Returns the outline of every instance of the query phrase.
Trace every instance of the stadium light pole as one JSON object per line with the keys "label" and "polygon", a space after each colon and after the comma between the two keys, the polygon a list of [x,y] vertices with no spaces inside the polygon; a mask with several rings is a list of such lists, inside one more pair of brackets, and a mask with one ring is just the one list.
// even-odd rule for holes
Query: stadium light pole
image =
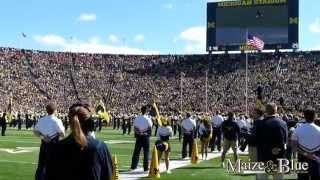
{"label": "stadium light pole", "polygon": [[208,113],[208,69],[206,72],[205,87],[205,94],[206,108],[206,113]]}
{"label": "stadium light pole", "polygon": [[[245,82],[246,86],[245,88],[245,92],[246,100],[245,98],[246,110],[246,116],[248,116],[248,53],[246,50],[246,75],[245,79],[246,83]],[[246,42],[248,39],[248,28],[246,28]]]}
{"label": "stadium light pole", "polygon": [[180,111],[182,114],[182,71],[180,74]]}

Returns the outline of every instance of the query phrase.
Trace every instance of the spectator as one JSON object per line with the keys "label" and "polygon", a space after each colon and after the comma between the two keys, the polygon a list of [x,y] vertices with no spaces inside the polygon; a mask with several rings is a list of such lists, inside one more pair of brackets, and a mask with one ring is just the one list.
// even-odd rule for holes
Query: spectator
{"label": "spectator", "polygon": [[94,121],[91,115],[92,108],[88,104],[82,103],[76,103],[69,108],[69,119],[71,131],[70,135],[56,144],[52,151],[48,162],[46,178],[48,180],[68,180],[72,179],[83,180],[99,180],[104,179],[111,180],[112,174],[112,158],[107,145],[103,141],[97,140],[90,136],[89,133],[93,127]]}
{"label": "spectator", "polygon": [[[277,112],[277,107],[275,103],[270,103],[266,105],[266,114],[265,118],[261,122],[257,124],[256,129],[257,154],[258,161],[266,163],[271,160],[273,163],[277,163],[277,159],[286,157],[285,152],[285,148],[287,143],[288,137],[288,132],[286,123],[278,117]],[[283,175],[276,172],[272,172],[273,177],[277,179],[282,179]],[[258,174],[256,179],[267,179],[268,174]]]}

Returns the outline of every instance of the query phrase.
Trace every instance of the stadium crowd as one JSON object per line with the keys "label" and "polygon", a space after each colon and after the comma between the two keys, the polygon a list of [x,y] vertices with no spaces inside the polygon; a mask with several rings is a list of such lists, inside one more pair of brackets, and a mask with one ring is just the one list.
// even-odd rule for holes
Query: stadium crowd
{"label": "stadium crowd", "polygon": [[[261,134],[252,144],[250,132],[255,130],[255,125],[251,120],[260,117],[255,115],[244,116],[245,108],[245,54],[202,55],[164,55],[142,56],[49,52],[8,48],[0,48],[0,69],[1,111],[17,112],[13,126],[21,126],[23,119],[29,128],[33,126],[37,127],[36,122],[40,116],[45,116],[44,108],[49,101],[54,101],[57,105],[58,117],[63,120],[66,129],[68,125],[67,111],[70,106],[74,108],[80,105],[71,106],[75,102],[81,100],[88,100],[93,103],[103,100],[111,114],[110,125],[115,129],[121,126],[124,133],[130,134],[132,125],[137,140],[132,159],[131,170],[137,169],[141,147],[144,151],[144,171],[150,170],[148,162],[152,128],[154,127],[160,142],[169,141],[169,137],[178,133],[183,145],[182,158],[190,157],[193,143],[195,137],[200,137],[202,144],[202,156],[205,160],[208,147],[214,150],[216,144],[219,152],[223,146],[222,163],[227,150],[231,148],[235,151],[234,156],[236,161],[236,142],[240,141],[240,149],[244,150],[247,144],[257,146],[258,152],[257,160],[262,161],[273,160],[274,156],[261,156],[262,152],[276,144],[279,156],[291,159],[293,148],[287,138],[291,139],[289,131],[305,118],[318,136],[313,122],[320,123],[316,120],[315,112],[320,112],[319,89],[320,52],[268,53],[250,54],[249,59],[248,78],[249,76],[248,91],[249,109],[262,110],[256,107],[258,88],[263,89],[264,102],[277,102],[279,108],[274,104],[267,104],[265,117],[260,113],[261,119],[272,119],[265,122],[264,126],[256,126],[264,130],[273,128],[275,133],[273,140]],[[82,108],[71,109],[75,118],[69,118],[71,130],[75,131],[74,121],[80,124],[85,136],[89,135],[92,127],[88,129],[87,118],[76,119],[84,114],[91,117],[91,111],[81,104]],[[146,104],[150,104],[154,99],[157,103],[162,114],[170,119],[163,120],[167,128],[160,127],[159,120],[152,123],[147,111]],[[205,103],[206,79],[208,79],[208,110],[217,112],[214,114],[204,114],[207,108]],[[81,137],[70,137],[71,142],[86,147],[86,141],[81,143]],[[169,173],[169,153],[165,152],[166,165]],[[304,135],[303,130],[300,134],[294,133],[294,140],[299,143],[297,136]],[[313,107],[315,111],[308,109],[303,116],[301,112],[307,107]],[[171,151],[167,144],[163,151]],[[259,143],[259,138],[265,140],[265,144]],[[1,117],[1,124],[8,119]],[[188,112],[185,117],[181,112]],[[221,143],[223,133],[223,145]]]}
{"label": "stadium crowd", "polygon": [[[206,110],[205,103],[205,91],[206,71],[209,70],[208,77],[208,109],[221,110],[227,109],[242,113],[245,109],[245,66],[244,55],[238,54],[210,55],[169,55],[143,56],[121,55],[90,54],[76,53],[49,52],[30,50],[22,50],[10,48],[0,48],[0,91],[2,97],[0,100],[2,111],[7,107],[11,97],[13,108],[16,112],[21,112],[37,111],[43,108],[48,99],[53,99],[58,103],[59,111],[66,109],[77,99],[89,99],[93,102],[97,102],[101,99],[105,100],[108,109],[112,112],[126,114],[138,113],[141,106],[153,99],[157,101],[162,112],[180,112],[180,98],[182,102],[182,111],[204,112]],[[300,110],[303,106],[311,105],[319,111],[319,85],[320,52],[298,52],[296,53],[283,53],[279,54],[271,53],[249,55],[248,92],[249,106],[254,106],[255,95],[254,91],[260,85],[264,87],[268,101],[278,101],[282,96],[282,103],[287,111],[294,112]],[[182,100],[180,96],[180,87],[182,91]]]}

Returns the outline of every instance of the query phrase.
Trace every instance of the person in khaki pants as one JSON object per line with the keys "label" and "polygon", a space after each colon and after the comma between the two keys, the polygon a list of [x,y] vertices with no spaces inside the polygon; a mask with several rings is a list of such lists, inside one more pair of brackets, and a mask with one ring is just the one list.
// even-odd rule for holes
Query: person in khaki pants
{"label": "person in khaki pants", "polygon": [[237,152],[237,140],[239,136],[240,132],[240,129],[238,125],[235,120],[235,114],[231,112],[228,115],[228,119],[221,124],[224,139],[223,140],[223,150],[221,158],[222,167],[224,162],[226,153],[227,153],[230,148],[233,150],[234,156],[234,161],[237,161],[238,157]]}

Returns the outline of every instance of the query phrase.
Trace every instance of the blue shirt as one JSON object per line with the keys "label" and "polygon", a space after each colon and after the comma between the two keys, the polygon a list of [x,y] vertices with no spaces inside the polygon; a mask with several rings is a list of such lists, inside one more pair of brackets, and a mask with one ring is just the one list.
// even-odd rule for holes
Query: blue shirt
{"label": "blue shirt", "polygon": [[47,180],[72,180],[70,179],[79,180],[111,180],[112,174],[112,158],[107,146],[104,142],[94,139],[88,136],[87,139],[87,147],[81,150],[80,146],[76,143],[72,135],[70,135],[65,139],[59,142],[54,146],[47,164],[47,170],[46,174]]}

